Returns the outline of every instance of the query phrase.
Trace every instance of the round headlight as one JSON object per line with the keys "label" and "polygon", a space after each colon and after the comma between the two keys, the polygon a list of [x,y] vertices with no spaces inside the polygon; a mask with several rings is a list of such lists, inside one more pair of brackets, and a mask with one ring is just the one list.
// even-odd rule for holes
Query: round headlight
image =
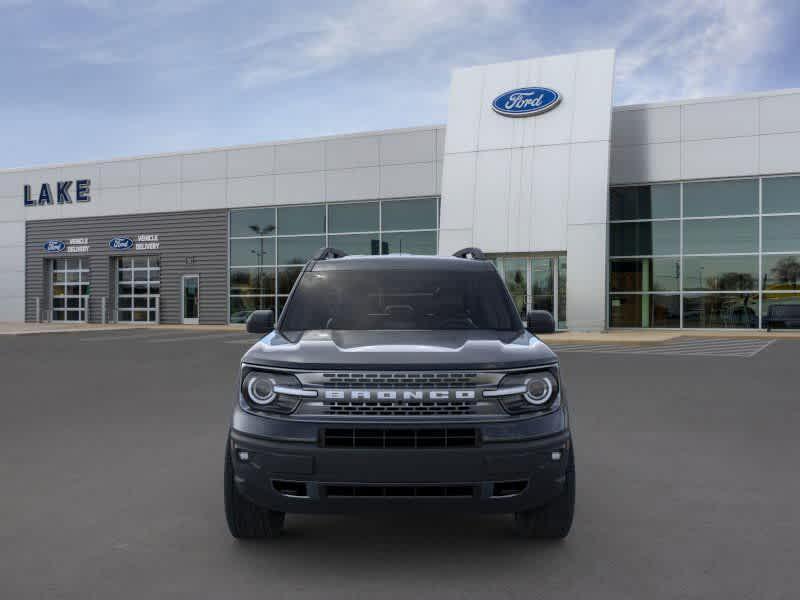
{"label": "round headlight", "polygon": [[535,405],[543,405],[549,401],[553,392],[553,384],[548,375],[537,375],[526,380],[525,383],[526,390],[524,396],[528,403]]}
{"label": "round headlight", "polygon": [[266,405],[271,403],[275,400],[276,396],[274,389],[275,384],[274,380],[262,374],[253,374],[249,376],[246,386],[250,401],[258,405]]}

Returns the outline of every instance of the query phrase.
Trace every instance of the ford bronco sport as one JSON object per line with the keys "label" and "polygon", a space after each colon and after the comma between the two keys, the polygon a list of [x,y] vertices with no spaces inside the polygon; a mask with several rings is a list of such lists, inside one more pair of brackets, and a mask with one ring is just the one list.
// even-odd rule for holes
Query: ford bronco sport
{"label": "ford bronco sport", "polygon": [[328,247],[320,251],[303,269],[276,324],[273,311],[255,311],[247,320],[247,331],[266,335],[244,354],[241,364],[225,455],[224,484],[226,517],[231,534],[238,538],[273,537],[281,533],[286,513],[356,512],[376,509],[429,508],[513,514],[518,531],[528,537],[563,538],[571,527],[575,495],[575,467],[566,402],[556,355],[534,335],[555,329],[550,313],[529,312],[525,327],[494,265],[477,249],[467,248],[450,257],[396,255],[382,256],[350,256]]}

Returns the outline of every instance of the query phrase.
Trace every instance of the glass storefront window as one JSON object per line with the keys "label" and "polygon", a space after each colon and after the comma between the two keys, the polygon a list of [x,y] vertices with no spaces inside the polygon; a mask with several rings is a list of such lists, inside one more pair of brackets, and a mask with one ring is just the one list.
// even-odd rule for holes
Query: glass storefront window
{"label": "glass storefront window", "polygon": [[795,216],[787,216],[763,217],[762,223],[763,249],[764,252],[800,252],[800,215]]}
{"label": "glass storefront window", "polygon": [[390,201],[384,201],[381,206],[382,216],[381,227],[383,231],[426,229],[435,229],[437,225],[438,202],[437,198],[421,198],[421,199]]}
{"label": "glass storefront window", "polygon": [[718,219],[687,220],[683,222],[684,232],[684,254],[691,254],[758,253],[758,218],[727,218]]}
{"label": "glass storefront window", "polygon": [[523,315],[527,313],[527,281],[528,259],[524,258],[513,258],[507,257],[503,259],[503,275],[506,286],[511,294],[514,303],[519,313]]}
{"label": "glass storefront window", "polygon": [[758,294],[720,294],[684,294],[683,325],[689,328],[758,328]]}
{"label": "glass storefront window", "polygon": [[611,261],[610,268],[610,288],[612,292],[621,291],[641,292],[658,291],[680,291],[680,260],[676,258],[646,258],[644,259],[616,259]]}
{"label": "glass storefront window", "polygon": [[380,242],[378,232],[371,234],[355,234],[329,235],[329,245],[352,255],[375,255],[380,254]]}
{"label": "glass storefront window", "polygon": [[753,179],[705,182],[694,182],[684,184],[684,217],[695,217],[737,215],[746,215],[758,213],[758,181]]}
{"label": "glass storefront window", "polygon": [[282,236],[288,235],[309,234],[317,234],[325,232],[325,205],[308,205],[306,206],[278,207],[277,212],[277,218],[278,224],[277,233]]}
{"label": "glass storefront window", "polygon": [[275,207],[263,208],[240,210],[231,212],[230,223],[230,237],[242,237],[258,235],[274,235],[276,227],[276,218]]}
{"label": "glass storefront window", "polygon": [[678,328],[680,324],[680,295],[642,294],[612,294],[610,298],[609,327],[644,328]]}
{"label": "glass storefront window", "polygon": [[434,231],[425,231],[421,232],[408,232],[386,233],[382,234],[382,254],[396,253],[419,254],[425,254],[429,255],[436,254],[437,238],[437,233]]}
{"label": "glass storefront window", "polygon": [[764,255],[762,261],[762,289],[771,291],[780,290],[796,290],[800,289],[800,254],[792,255]]}
{"label": "glass storefront window", "polygon": [[303,236],[299,237],[278,238],[278,264],[285,265],[289,265],[296,264],[301,265],[306,263],[317,251],[326,246],[325,240],[325,236]]}
{"label": "glass storefront window", "polygon": [[769,309],[772,306],[780,307],[786,305],[791,305],[795,306],[800,305],[800,293],[778,293],[772,292],[770,293],[764,293],[762,299],[762,312],[763,326],[766,327],[768,326],[773,329],[781,329],[786,327],[786,324],[780,321],[767,323],[766,320],[770,316]]}
{"label": "glass storefront window", "polygon": [[275,273],[272,267],[261,269],[257,268],[232,268],[230,271],[230,289],[232,294],[273,294],[275,291]]}
{"label": "glass storefront window", "polygon": [[680,184],[662,184],[660,185],[639,186],[612,188],[610,192],[609,204],[611,220],[634,220],[672,218],[680,217]]}
{"label": "glass storefront window", "polygon": [[762,209],[763,213],[787,213],[796,212],[800,213],[800,177],[774,177],[762,179]]}
{"label": "glass storefront window", "polygon": [[[307,260],[321,248],[328,246],[338,248],[349,254],[369,255],[394,253],[435,254],[437,249],[438,198],[415,198],[408,200],[367,201],[231,210],[230,215],[230,322],[244,322],[251,311],[260,308],[280,308]],[[385,233],[389,227],[400,231]]]}
{"label": "glass storefront window", "polygon": [[370,232],[379,230],[379,216],[380,212],[378,202],[363,202],[359,203],[330,204],[328,208],[329,228],[329,233]]}
{"label": "glass storefront window", "polygon": [[275,264],[275,238],[252,238],[248,239],[230,239],[230,264],[233,266],[266,266]]}
{"label": "glass storefront window", "polygon": [[558,323],[557,325],[559,329],[565,329],[567,326],[567,309],[566,305],[567,293],[567,256],[558,256]]}
{"label": "glass storefront window", "polygon": [[683,284],[685,290],[748,291],[758,289],[758,259],[756,255],[746,256],[684,257],[684,279]]}
{"label": "glass storefront window", "polygon": [[230,323],[242,323],[246,322],[248,316],[255,310],[274,310],[274,296],[234,295],[230,295]]}
{"label": "glass storefront window", "polygon": [[610,256],[678,255],[680,251],[680,236],[679,221],[661,221],[634,223],[611,223],[610,228]]}

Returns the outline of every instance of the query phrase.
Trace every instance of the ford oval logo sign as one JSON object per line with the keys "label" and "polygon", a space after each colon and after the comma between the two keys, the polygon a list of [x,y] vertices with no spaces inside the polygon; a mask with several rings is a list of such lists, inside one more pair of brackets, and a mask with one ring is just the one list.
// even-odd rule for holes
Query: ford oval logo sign
{"label": "ford oval logo sign", "polygon": [[134,243],[130,238],[118,237],[113,237],[109,242],[109,248],[116,250],[126,250],[132,248]]}
{"label": "ford oval logo sign", "polygon": [[544,113],[556,107],[562,98],[557,91],[548,88],[538,87],[529,87],[511,90],[497,96],[492,103],[493,110],[502,115],[512,117],[526,117]]}
{"label": "ford oval logo sign", "polygon": [[49,240],[44,243],[44,249],[46,252],[53,253],[62,252],[65,248],[66,244],[62,241],[56,240]]}

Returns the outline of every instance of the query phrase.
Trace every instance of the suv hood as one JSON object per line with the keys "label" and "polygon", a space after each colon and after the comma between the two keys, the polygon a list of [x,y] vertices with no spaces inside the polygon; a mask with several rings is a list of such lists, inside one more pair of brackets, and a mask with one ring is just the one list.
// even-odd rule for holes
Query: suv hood
{"label": "suv hood", "polygon": [[411,331],[347,331],[313,330],[291,335],[292,340],[277,332],[272,332],[257,342],[243,357],[244,362],[257,365],[293,369],[463,369],[486,370],[521,368],[557,362],[557,356],[540,340],[526,331],[506,332],[471,330]]}

